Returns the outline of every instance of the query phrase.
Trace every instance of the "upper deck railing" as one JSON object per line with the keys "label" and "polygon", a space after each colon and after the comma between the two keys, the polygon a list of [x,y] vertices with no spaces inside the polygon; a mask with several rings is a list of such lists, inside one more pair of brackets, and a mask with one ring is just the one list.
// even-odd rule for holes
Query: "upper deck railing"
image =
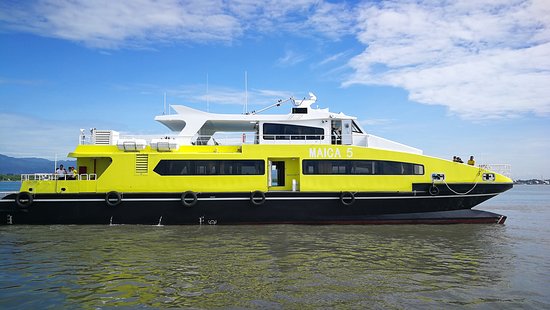
{"label": "upper deck railing", "polygon": [[177,150],[180,146],[201,145],[240,146],[244,144],[292,144],[296,145],[300,144],[315,145],[350,145],[391,150],[416,154],[422,154],[422,150],[370,134],[353,132],[345,135],[334,130],[331,134],[317,134],[314,132],[309,133],[293,134],[280,133],[274,134],[260,134],[256,132],[218,132],[213,135],[202,135],[196,134],[192,136],[176,135],[120,135],[118,132],[109,130],[92,130],[91,136],[85,136],[82,130],[79,142],[81,144],[104,145],[116,145],[120,150],[129,151],[137,151],[144,150],[148,145],[153,150],[161,152],[172,151]]}
{"label": "upper deck railing", "polygon": [[116,145],[120,141],[141,141],[145,144],[149,144],[160,141],[177,143],[179,145],[219,145],[236,146],[244,144],[277,144],[278,142],[291,143],[324,144],[341,144],[341,136],[335,135],[290,134],[263,134],[261,135],[253,133],[217,133],[213,135],[195,135],[191,136],[175,135],[118,135],[109,139],[99,141],[91,136],[81,136],[78,144],[85,145],[101,144],[106,145]]}

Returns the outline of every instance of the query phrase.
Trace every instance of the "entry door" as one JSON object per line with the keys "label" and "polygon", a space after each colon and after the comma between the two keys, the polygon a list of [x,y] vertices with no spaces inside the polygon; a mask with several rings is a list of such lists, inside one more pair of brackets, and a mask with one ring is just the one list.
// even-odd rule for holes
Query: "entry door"
{"label": "entry door", "polygon": [[352,120],[342,120],[342,145],[351,145],[353,144],[352,131]]}
{"label": "entry door", "polygon": [[285,162],[283,161],[270,161],[269,174],[269,187],[285,187]]}

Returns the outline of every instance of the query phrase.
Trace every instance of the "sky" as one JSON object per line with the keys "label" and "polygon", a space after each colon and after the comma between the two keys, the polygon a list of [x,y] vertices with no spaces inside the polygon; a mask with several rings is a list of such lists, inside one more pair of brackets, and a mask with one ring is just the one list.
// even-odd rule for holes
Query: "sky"
{"label": "sky", "polygon": [[[422,149],[424,154],[444,158],[475,156],[479,164],[512,164],[512,178],[550,178],[550,0],[406,1],[345,1],[301,0],[263,1],[248,0],[228,1],[193,0],[183,1],[37,0],[21,1],[1,0],[0,5],[0,154],[16,157],[62,158],[76,146],[80,128],[112,129],[127,134],[169,133],[166,128],[152,118],[163,113],[164,93],[168,104],[179,104],[218,113],[242,113],[246,97],[251,111],[290,97],[302,98],[313,92],[318,98],[316,106],[355,116],[367,132]],[[289,113],[289,105],[269,113]]]}

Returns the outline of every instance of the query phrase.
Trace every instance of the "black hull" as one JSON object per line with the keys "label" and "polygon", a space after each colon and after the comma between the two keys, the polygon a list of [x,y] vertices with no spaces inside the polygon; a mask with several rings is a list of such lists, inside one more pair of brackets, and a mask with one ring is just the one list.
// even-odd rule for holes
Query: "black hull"
{"label": "black hull", "polygon": [[[143,224],[147,225],[218,224],[230,225],[239,224],[418,224],[481,223],[504,223],[506,217],[498,214],[469,209],[498,194],[511,188],[512,184],[494,184],[478,185],[475,190],[465,195],[458,195],[442,187],[435,196],[427,190],[431,184],[414,184],[412,193],[398,193],[298,192],[278,192],[254,193],[198,193],[195,200],[192,192],[186,195],[186,203],[182,203],[182,193],[122,193],[118,202],[116,193],[110,195],[111,201],[106,202],[106,194],[41,194],[33,195],[29,206],[21,206],[16,203],[16,193],[3,198],[0,204],[0,224]],[[459,185],[452,188],[457,192],[461,190]],[[472,188],[465,184],[463,188]]]}

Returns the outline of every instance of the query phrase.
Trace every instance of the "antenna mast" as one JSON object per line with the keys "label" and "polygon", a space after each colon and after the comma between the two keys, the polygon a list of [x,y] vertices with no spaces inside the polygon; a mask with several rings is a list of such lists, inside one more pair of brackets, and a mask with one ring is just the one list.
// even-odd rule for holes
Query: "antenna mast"
{"label": "antenna mast", "polygon": [[247,114],[248,114],[248,109],[247,107],[248,103],[248,99],[247,82],[247,72],[245,69],[245,104],[244,109],[245,109],[244,113]]}
{"label": "antenna mast", "polygon": [[206,94],[207,108],[207,112],[209,112],[209,77],[207,72],[206,77]]}
{"label": "antenna mast", "polygon": [[166,92],[164,92],[164,106],[163,115],[167,114],[166,113]]}

